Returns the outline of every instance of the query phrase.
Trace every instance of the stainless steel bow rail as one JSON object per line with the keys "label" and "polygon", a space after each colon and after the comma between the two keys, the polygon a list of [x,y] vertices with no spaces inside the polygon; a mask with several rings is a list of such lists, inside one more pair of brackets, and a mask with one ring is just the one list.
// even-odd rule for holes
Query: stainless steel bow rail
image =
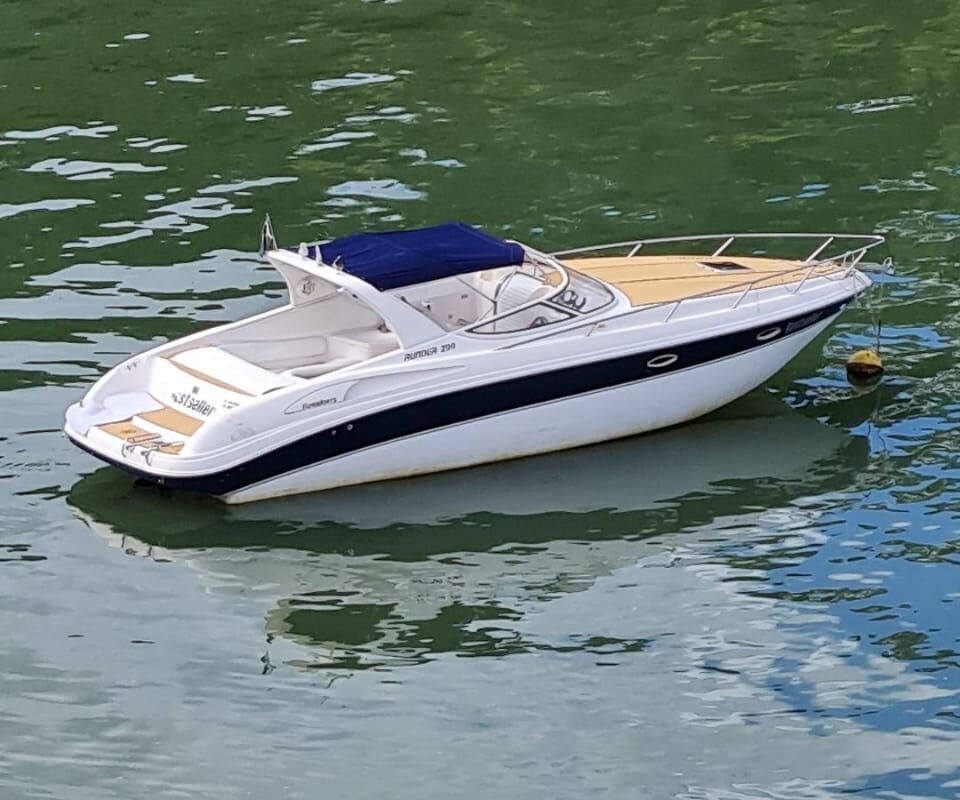
{"label": "stainless steel bow rail", "polygon": [[[695,235],[642,239],[576,248],[552,253],[553,257],[561,259],[575,255],[622,255],[633,258],[643,250],[645,256],[649,250],[670,249],[675,245],[721,243],[711,251],[702,253],[704,257],[730,256],[729,249],[735,245],[757,241],[762,242],[778,241],[815,242],[813,249],[804,259],[793,257],[787,259],[800,261],[805,265],[841,261],[845,267],[849,259],[860,261],[868,250],[885,242],[885,236],[877,234],[751,232],[747,233]],[[739,252],[743,256],[771,257],[765,248],[754,247],[748,252]],[[840,247],[844,243],[858,243],[838,252],[833,252],[833,247]],[[688,250],[682,255],[692,255]]]}
{"label": "stainless steel bow rail", "polygon": [[[775,258],[796,263],[795,267],[777,272],[762,274],[741,282],[710,289],[681,298],[654,303],[641,307],[645,310],[659,306],[672,306],[663,321],[669,321],[683,302],[721,294],[740,292],[732,307],[737,309],[755,288],[774,279],[782,283],[785,277],[796,275],[799,281],[786,280],[790,293],[796,294],[816,271],[824,266],[835,267],[827,277],[833,280],[842,280],[851,276],[856,269],[890,272],[892,262],[889,258],[878,264],[867,264],[862,260],[869,250],[885,242],[885,237],[878,234],[803,233],[765,232],[761,233],[715,234],[652,238],[583,247],[551,253],[552,257],[560,261],[571,256],[591,256],[632,257],[642,255],[683,255],[696,257],[702,255],[687,249],[691,244],[720,245],[711,249],[703,247],[702,257],[707,259],[720,257],[735,258],[737,254],[741,256]],[[800,257],[785,257],[781,255],[771,255],[765,247],[752,247],[748,251],[730,252],[732,247],[754,241],[765,243],[773,241],[807,242],[808,246],[802,249]],[[683,252],[668,252],[679,249],[680,244],[685,248]],[[808,249],[812,240],[814,249]]]}

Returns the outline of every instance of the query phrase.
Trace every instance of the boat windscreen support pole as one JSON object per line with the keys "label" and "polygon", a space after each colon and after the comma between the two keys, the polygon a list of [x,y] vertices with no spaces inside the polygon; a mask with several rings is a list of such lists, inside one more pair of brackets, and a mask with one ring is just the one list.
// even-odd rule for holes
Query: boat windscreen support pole
{"label": "boat windscreen support pole", "polygon": [[495,303],[495,298],[489,296],[478,288],[469,283],[460,276],[456,276],[456,280],[471,291],[479,295],[492,304]]}

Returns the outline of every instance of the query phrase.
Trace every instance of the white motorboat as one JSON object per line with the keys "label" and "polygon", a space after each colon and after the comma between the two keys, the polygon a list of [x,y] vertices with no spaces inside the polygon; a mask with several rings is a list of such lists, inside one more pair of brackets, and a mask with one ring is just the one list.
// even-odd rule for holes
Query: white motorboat
{"label": "white motorboat", "polygon": [[268,222],[264,229],[264,253],[286,282],[290,297],[282,307],[159,345],[112,368],[67,413],[65,434],[82,449],[142,479],[239,503],[509,459],[638,434],[688,421],[726,404],[764,382],[791,360],[871,283],[862,270],[865,253],[883,241],[883,236],[834,234],[745,234],[639,240],[548,254],[517,242],[499,240],[461,223],[391,233],[364,233],[291,249],[278,248]]}

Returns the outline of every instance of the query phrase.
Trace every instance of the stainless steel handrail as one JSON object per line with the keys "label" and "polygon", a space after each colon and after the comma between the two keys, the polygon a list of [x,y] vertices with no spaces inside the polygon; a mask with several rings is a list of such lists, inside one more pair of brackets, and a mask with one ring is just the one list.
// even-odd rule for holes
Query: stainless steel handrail
{"label": "stainless steel handrail", "polygon": [[[804,259],[788,259],[811,263],[829,260],[834,261],[861,250],[865,251],[881,244],[885,241],[885,237],[878,234],[808,233],[776,232],[747,233],[725,233],[640,239],[568,249],[551,253],[552,257],[560,259],[573,255],[591,253],[599,253],[612,250],[630,248],[625,257],[635,257],[641,249],[649,250],[652,246],[696,242],[707,242],[722,241],[721,246],[710,253],[703,253],[704,257],[716,257],[727,252],[729,247],[739,242],[755,240],[795,240],[806,239],[817,240],[818,246]],[[819,255],[831,245],[837,242],[861,242],[862,244],[833,255],[817,259]]]}
{"label": "stainless steel handrail", "polygon": [[[884,242],[885,236],[874,234],[784,233],[747,233],[743,234],[711,234],[628,241],[555,252],[549,255],[567,269],[574,269],[562,261],[563,257],[574,254],[593,253],[619,248],[629,248],[628,258],[634,257],[645,245],[724,240],[719,248],[704,254],[703,258],[713,258],[726,253],[727,249],[739,239],[816,239],[818,245],[805,260],[795,259],[782,259],[796,263],[797,267],[779,272],[764,274],[739,283],[711,289],[674,300],[665,300],[631,308],[613,317],[586,320],[571,326],[561,326],[558,330],[546,331],[541,335],[508,344],[510,348],[569,334],[573,331],[584,330],[587,337],[606,329],[607,325],[660,308],[671,307],[661,322],[668,322],[684,302],[730,293],[737,297],[730,310],[736,309],[763,282],[803,272],[807,273],[792,290],[790,280],[769,287],[782,286],[793,294],[798,293],[818,267],[834,264],[837,268],[818,276],[828,280],[841,281],[852,277],[859,283],[856,276],[858,267],[863,270],[870,266],[885,272],[891,269],[891,259],[887,258],[880,264],[861,264],[866,252]],[[834,256],[815,258],[837,240],[864,242],[858,247],[852,247]],[[688,252],[678,255],[699,256]],[[866,287],[858,286],[857,291]]]}
{"label": "stainless steel handrail", "polygon": [[[558,330],[547,332],[533,339],[527,339],[507,345],[511,348],[535,341],[540,341],[556,336],[568,334],[572,331],[586,329],[586,336],[590,336],[599,330],[605,330],[607,325],[660,308],[672,306],[660,323],[669,322],[680,307],[688,301],[735,292],[736,289],[744,288],[729,310],[736,309],[764,277],[768,279],[813,269],[810,265],[802,265],[794,269],[779,273],[771,273],[759,278],[733,285],[715,289],[673,300],[666,300],[632,308],[613,317],[607,317],[597,320],[591,318],[571,327],[563,326]],[[838,269],[821,277],[831,280],[846,280],[854,271],[862,255],[848,264],[838,265]],[[843,273],[838,278],[834,274],[842,269]],[[881,266],[888,267],[888,261]],[[799,290],[799,285],[796,290],[794,294]]]}
{"label": "stainless steel handrail", "polygon": [[[648,310],[662,306],[672,306],[663,321],[669,321],[684,302],[719,295],[741,292],[732,307],[736,309],[756,286],[776,279],[780,280],[776,285],[788,285],[795,282],[789,280],[782,282],[783,278],[799,273],[805,273],[794,288],[790,289],[792,294],[797,294],[819,267],[834,264],[837,272],[842,271],[841,280],[847,278],[860,263],[868,250],[885,242],[885,236],[874,234],[799,233],[774,233],[712,234],[657,238],[620,242],[555,252],[550,255],[562,263],[563,258],[575,254],[598,253],[611,250],[630,248],[626,258],[632,258],[643,248],[656,245],[724,240],[711,254],[703,253],[704,258],[718,257],[721,253],[727,255],[728,248],[739,240],[816,239],[817,245],[805,259],[782,259],[797,263],[796,267],[778,272],[762,274],[741,282],[713,288],[675,300],[660,301],[639,307],[635,310]],[[837,241],[844,242],[863,242],[859,245],[829,256],[818,257]],[[822,276],[835,280],[829,273]]]}
{"label": "stainless steel handrail", "polygon": [[[790,289],[790,294],[797,294],[818,267],[828,266],[835,261],[831,259],[808,264],[804,263],[789,270],[768,273],[737,283],[710,289],[674,300],[666,300],[636,308],[646,310],[660,306],[674,305],[664,321],[668,321],[683,302],[713,296],[733,293],[742,289],[742,294],[731,308],[737,308],[750,292],[760,284],[800,273],[805,273],[795,288]],[[819,276],[832,280],[838,280],[834,274],[842,271],[839,280],[843,280],[849,276],[852,270],[859,262],[866,249],[865,247],[850,264],[844,261],[836,265],[836,269]],[[771,284],[770,288],[777,286],[788,286],[795,281],[786,280]]]}

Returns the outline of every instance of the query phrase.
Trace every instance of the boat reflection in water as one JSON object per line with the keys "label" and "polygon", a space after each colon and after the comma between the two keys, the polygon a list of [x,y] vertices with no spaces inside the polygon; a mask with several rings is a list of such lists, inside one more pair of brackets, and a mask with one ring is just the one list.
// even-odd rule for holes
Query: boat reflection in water
{"label": "boat reflection in water", "polygon": [[[544,647],[509,629],[529,605],[590,588],[601,577],[649,558],[664,560],[757,527],[766,513],[789,506],[798,498],[844,488],[867,459],[867,443],[800,414],[769,395],[758,394],[694,424],[638,438],[514,462],[244,506],[225,506],[213,500],[164,494],[153,488],[137,488],[108,468],[79,480],[67,498],[78,515],[98,534],[132,554],[187,563],[213,592],[243,593],[265,601],[267,637],[302,646],[286,660],[329,668],[420,662],[442,652],[498,655]],[[816,511],[795,506],[790,513],[815,518]]]}

